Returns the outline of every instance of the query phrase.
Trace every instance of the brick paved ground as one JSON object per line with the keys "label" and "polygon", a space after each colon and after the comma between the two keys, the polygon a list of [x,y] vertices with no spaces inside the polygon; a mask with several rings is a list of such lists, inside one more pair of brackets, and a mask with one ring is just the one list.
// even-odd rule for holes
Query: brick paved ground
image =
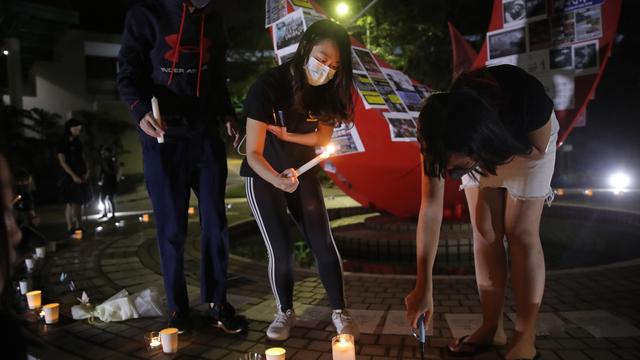
{"label": "brick paved ground", "polygon": [[[70,307],[79,302],[75,299],[84,289],[96,304],[124,288],[132,293],[151,286],[162,287],[159,263],[152,224],[140,224],[135,217],[128,217],[125,229],[119,229],[108,223],[102,233],[88,234],[83,240],[59,242],[57,251],[41,261],[33,277],[34,284],[42,284],[45,302],[57,301],[62,304],[62,319],[59,324],[46,326],[37,320],[35,315],[25,310],[20,316],[29,321],[28,330],[31,336],[42,341],[42,347],[32,349],[35,356],[44,359],[123,359],[128,358],[237,359],[247,351],[263,352],[266,347],[285,346],[288,359],[330,359],[330,339],[334,333],[329,321],[328,301],[316,274],[310,271],[298,271],[295,290],[295,302],[302,319],[284,344],[267,341],[264,333],[273,312],[273,301],[266,274],[266,265],[233,256],[230,265],[230,301],[251,320],[249,332],[240,336],[230,336],[202,325],[191,334],[180,337],[180,348],[177,355],[171,356],[146,350],[143,340],[144,332],[161,330],[166,325],[163,318],[146,318],[114,323],[92,323],[70,320]],[[640,359],[640,273],[640,262],[631,262],[608,267],[549,273],[542,309],[548,328],[541,327],[537,345],[544,359],[576,360],[581,359]],[[345,279],[348,302],[365,330],[357,344],[358,359],[415,359],[419,357],[417,343],[408,333],[403,321],[403,298],[413,285],[412,277],[347,274]],[[457,330],[449,325],[458,319],[468,326],[478,320],[480,307],[473,277],[437,277],[434,286],[436,313],[427,353],[429,359],[449,359],[445,347]],[[190,296],[194,309],[204,309],[198,302],[198,257],[197,219],[190,219],[191,230],[186,253],[186,271]],[[576,319],[580,315],[601,316],[594,328]],[[70,293],[67,283],[60,283],[59,276],[64,270],[79,290]],[[490,359],[499,358],[499,349],[475,358]],[[505,323],[508,335],[512,335],[513,323],[506,318]],[[505,312],[514,312],[510,294]]]}

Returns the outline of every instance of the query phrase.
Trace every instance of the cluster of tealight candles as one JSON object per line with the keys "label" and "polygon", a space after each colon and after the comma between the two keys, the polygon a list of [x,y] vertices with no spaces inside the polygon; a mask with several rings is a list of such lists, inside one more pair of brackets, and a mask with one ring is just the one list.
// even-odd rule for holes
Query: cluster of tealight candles
{"label": "cluster of tealight candles", "polygon": [[[354,337],[348,334],[340,334],[332,338],[332,360],[356,360]],[[245,354],[241,359],[244,360],[286,360],[286,349],[281,347],[266,348],[263,358],[262,354],[252,353]]]}
{"label": "cluster of tealight candles", "polygon": [[[42,290],[30,290],[30,281],[27,279],[23,279],[19,281],[19,288],[20,294],[26,297],[28,308],[37,312],[39,310],[40,318],[44,319],[46,324],[56,324],[59,320],[59,303],[53,303],[42,305]],[[34,269],[37,260],[46,258],[47,247],[42,246],[40,247],[36,247],[34,256],[25,259],[25,265],[28,273],[31,273]],[[54,252],[56,249],[56,242],[50,242],[48,246],[48,250]]]}

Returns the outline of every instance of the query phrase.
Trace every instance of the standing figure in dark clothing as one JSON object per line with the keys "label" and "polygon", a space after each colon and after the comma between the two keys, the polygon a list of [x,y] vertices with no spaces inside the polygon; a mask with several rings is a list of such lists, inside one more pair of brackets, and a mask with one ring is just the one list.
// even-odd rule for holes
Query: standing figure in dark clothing
{"label": "standing figure in dark clothing", "polygon": [[22,168],[16,172],[16,192],[17,196],[13,205],[14,214],[18,225],[23,235],[23,239],[22,243],[32,248],[45,245],[46,241],[45,237],[37,230],[40,220],[36,213],[35,207],[35,203],[33,195],[33,179],[30,173],[26,169]]}
{"label": "standing figure in dark clothing", "polygon": [[[153,207],[164,282],[170,316],[169,324],[183,331],[192,327],[184,271],[184,251],[187,229],[187,214],[191,189],[198,198],[201,233],[200,289],[202,302],[209,304],[209,319],[211,324],[229,333],[240,333],[244,327],[244,319],[235,315],[235,310],[227,301],[228,232],[224,200],[227,171],[227,163],[224,143],[219,134],[219,126],[224,123],[229,136],[234,136],[236,144],[239,136],[235,130],[235,113],[228,93],[224,71],[227,43],[222,20],[209,4],[210,0],[159,0],[134,6],[127,14],[118,61],[119,69],[117,81],[121,97],[129,106],[137,127],[142,147],[145,180]],[[161,112],[161,119],[153,118],[151,98],[157,98]],[[164,137],[164,143],[157,142],[159,137]]]}
{"label": "standing figure in dark clothing", "polygon": [[59,144],[57,150],[57,158],[59,163],[63,170],[63,176],[60,183],[61,187],[61,194],[66,205],[65,212],[65,217],[67,224],[67,229],[70,234],[75,230],[81,228],[82,210],[82,205],[86,203],[90,198],[90,193],[88,185],[89,171],[83,152],[81,143],[79,138],[82,128],[81,123],[75,119],[70,119],[65,124],[64,135]]}
{"label": "standing figure in dark clothing", "polygon": [[100,179],[98,183],[100,191],[100,203],[103,208],[103,213],[100,219],[107,218],[110,211],[111,213],[110,219],[115,218],[115,195],[117,191],[119,175],[119,165],[116,157],[111,148],[104,146],[100,152],[101,158],[100,175]]}

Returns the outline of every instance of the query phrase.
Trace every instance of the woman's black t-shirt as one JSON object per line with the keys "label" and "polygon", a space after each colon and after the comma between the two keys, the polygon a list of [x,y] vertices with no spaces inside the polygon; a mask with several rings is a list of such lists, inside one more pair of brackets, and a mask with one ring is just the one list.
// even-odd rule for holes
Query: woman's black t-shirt
{"label": "woman's black t-shirt", "polygon": [[[65,161],[68,165],[75,173],[76,175],[81,176],[87,173],[87,169],[85,161],[83,155],[82,145],[79,139],[76,137],[70,140],[66,135],[61,140],[57,148],[57,154],[63,154],[65,158]],[[68,173],[64,172],[65,176]]]}
{"label": "woman's black t-shirt", "polygon": [[498,109],[501,121],[518,142],[531,147],[527,134],[544,126],[549,120],[555,105],[546,93],[543,85],[535,77],[519,67],[511,65],[499,65],[484,68],[463,74],[455,80],[451,88],[451,92],[464,87],[475,91]]}
{"label": "woman's black t-shirt", "polygon": [[[287,132],[303,134],[315,132],[318,125],[318,120],[314,118],[307,112],[296,111],[293,106],[292,75],[290,69],[290,61],[262,73],[249,90],[245,102],[244,111],[247,118],[277,126],[286,126]],[[279,139],[273,134],[267,131],[264,148],[263,155],[270,165],[279,173],[289,168],[297,168],[315,157],[315,147],[288,142]],[[249,165],[246,157],[241,164],[240,175],[244,177],[256,177],[257,175]]]}

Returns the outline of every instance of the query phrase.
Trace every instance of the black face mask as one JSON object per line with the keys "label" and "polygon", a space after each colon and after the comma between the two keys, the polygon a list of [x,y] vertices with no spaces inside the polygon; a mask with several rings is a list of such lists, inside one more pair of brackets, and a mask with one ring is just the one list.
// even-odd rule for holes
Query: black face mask
{"label": "black face mask", "polygon": [[478,164],[475,164],[468,168],[454,168],[448,171],[449,176],[453,179],[459,180],[460,179],[465,175],[469,174],[470,173],[476,169],[477,165]]}
{"label": "black face mask", "polygon": [[191,0],[191,4],[197,9],[202,9],[207,6],[210,2],[210,0]]}

